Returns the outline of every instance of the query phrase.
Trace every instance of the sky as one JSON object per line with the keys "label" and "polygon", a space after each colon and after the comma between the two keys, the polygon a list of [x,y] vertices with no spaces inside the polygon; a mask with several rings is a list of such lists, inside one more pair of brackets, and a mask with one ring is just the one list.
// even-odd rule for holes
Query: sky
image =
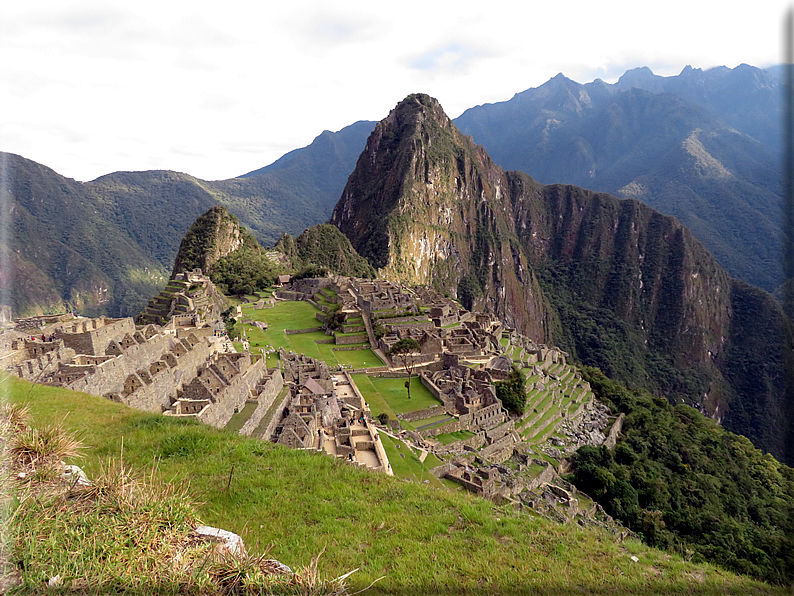
{"label": "sky", "polygon": [[777,0],[761,0],[736,11],[712,0],[556,2],[402,0],[398,2],[293,0],[285,2],[107,0],[0,2],[0,150],[17,154],[50,167],[65,176],[84,182],[115,171],[169,169],[209,180],[232,178],[269,164],[290,150],[307,145],[324,130],[336,131],[359,120],[381,120],[404,96],[420,92],[435,96],[453,119],[472,106],[511,99],[515,93],[541,85],[560,72],[582,84],[598,78],[614,83],[627,69],[648,65],[658,75],[675,76],[687,65],[703,69],[747,63],[761,68],[782,62],[782,22],[788,4]]}

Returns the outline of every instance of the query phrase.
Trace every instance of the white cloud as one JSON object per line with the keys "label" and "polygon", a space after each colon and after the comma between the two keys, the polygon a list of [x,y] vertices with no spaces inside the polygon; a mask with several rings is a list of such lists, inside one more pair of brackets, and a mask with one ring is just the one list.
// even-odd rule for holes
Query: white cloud
{"label": "white cloud", "polygon": [[425,92],[437,97],[452,117],[477,104],[504,100],[527,88],[540,85],[559,72],[582,83],[597,77],[613,82],[628,68],[647,65],[659,75],[677,74],[686,64],[701,68],[745,62],[762,67],[778,61],[780,22],[785,4],[773,2],[734,12],[721,5],[673,0],[662,6],[620,1],[517,4],[500,0],[488,3],[407,0],[390,6],[365,1],[301,0],[281,5],[232,1],[227,3],[96,0],[33,0],[0,4],[0,104],[4,106],[0,123],[0,150],[16,152],[78,179],[90,179],[112,171],[154,167],[184,171],[208,179],[231,177],[267,165],[289,150],[306,145],[324,129],[336,130],[361,119],[379,120],[408,93]]}

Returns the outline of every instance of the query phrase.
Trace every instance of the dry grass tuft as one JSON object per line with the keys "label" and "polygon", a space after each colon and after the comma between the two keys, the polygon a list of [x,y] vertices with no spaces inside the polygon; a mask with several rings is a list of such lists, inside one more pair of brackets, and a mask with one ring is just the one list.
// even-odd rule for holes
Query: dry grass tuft
{"label": "dry grass tuft", "polygon": [[40,429],[28,428],[14,433],[9,444],[12,455],[22,467],[36,466],[38,462],[49,462],[79,455],[79,451],[83,446],[81,441],[61,427],[57,426]]}
{"label": "dry grass tuft", "polygon": [[11,432],[19,432],[27,429],[30,416],[30,410],[29,406],[25,406],[14,404],[4,404],[0,410],[0,419],[4,428]]}

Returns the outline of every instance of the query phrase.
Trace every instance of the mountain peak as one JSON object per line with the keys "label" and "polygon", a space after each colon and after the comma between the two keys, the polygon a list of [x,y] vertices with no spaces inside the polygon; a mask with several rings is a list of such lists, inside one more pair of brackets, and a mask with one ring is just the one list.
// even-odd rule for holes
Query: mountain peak
{"label": "mountain peak", "polygon": [[[236,217],[229,213],[225,206],[216,205],[197,218],[186,233],[181,242],[171,277],[173,279],[179,273],[199,268],[206,274],[210,271],[213,265],[242,246],[250,236],[240,225]],[[254,239],[250,238],[251,242],[255,243]]]}
{"label": "mountain peak", "polygon": [[653,73],[649,67],[644,66],[628,70],[620,77],[615,86],[621,89],[628,89],[637,86],[647,89],[649,85],[662,85],[657,80],[659,77]]}

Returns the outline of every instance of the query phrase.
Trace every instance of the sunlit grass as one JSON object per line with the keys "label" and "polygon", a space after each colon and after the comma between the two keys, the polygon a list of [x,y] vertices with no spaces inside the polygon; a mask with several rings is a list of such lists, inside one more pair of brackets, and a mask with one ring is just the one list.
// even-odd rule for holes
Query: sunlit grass
{"label": "sunlit grass", "polygon": [[288,449],[203,426],[197,422],[135,411],[104,399],[58,388],[31,385],[17,379],[5,380],[4,391],[12,403],[30,403],[30,416],[36,425],[59,424],[82,439],[86,447],[79,462],[92,479],[99,476],[107,459],[121,457],[132,467],[154,471],[154,477],[187,484],[202,522],[241,534],[252,551],[272,545],[270,555],[294,567],[307,564],[324,549],[318,570],[331,576],[360,568],[350,579],[351,593],[384,576],[368,594],[474,593],[479,594],[556,594],[579,593],[624,595],[645,593],[686,595],[727,594],[782,594],[786,592],[708,566],[688,564],[676,556],[649,549],[635,541],[620,542],[602,530],[560,525],[477,498],[462,491],[433,489],[420,474],[414,483],[362,470],[320,454]]}

